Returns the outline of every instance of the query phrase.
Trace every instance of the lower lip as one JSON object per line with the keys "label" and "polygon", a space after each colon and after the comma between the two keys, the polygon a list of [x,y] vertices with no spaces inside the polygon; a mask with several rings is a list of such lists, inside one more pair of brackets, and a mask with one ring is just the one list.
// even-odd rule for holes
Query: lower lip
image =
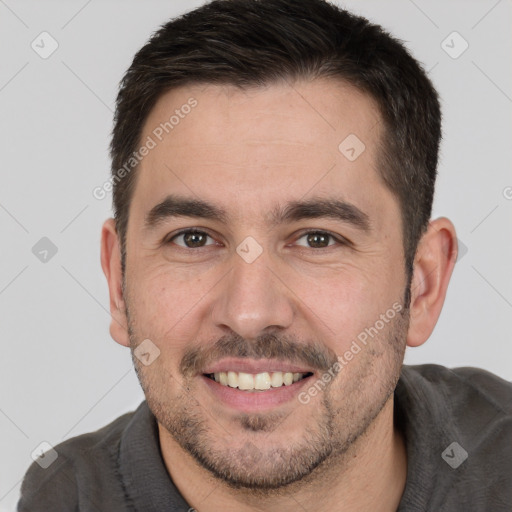
{"label": "lower lip", "polygon": [[245,391],[223,385],[203,375],[202,379],[216,398],[225,404],[243,412],[260,412],[286,403],[296,398],[301,389],[308,384],[312,376],[309,376],[288,386],[284,385],[278,388],[272,388],[262,391]]}

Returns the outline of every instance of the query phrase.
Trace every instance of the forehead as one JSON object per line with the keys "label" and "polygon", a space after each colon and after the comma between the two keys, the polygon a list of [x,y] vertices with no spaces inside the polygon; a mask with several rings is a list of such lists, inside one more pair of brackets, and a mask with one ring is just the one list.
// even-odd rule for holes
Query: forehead
{"label": "forehead", "polygon": [[133,203],[134,209],[146,203],[146,210],[168,194],[177,192],[193,197],[205,198],[229,211],[229,204],[235,205],[239,215],[245,210],[254,212],[276,206],[278,200],[296,200],[309,194],[341,197],[365,204],[378,191],[383,194],[387,193],[376,170],[378,150],[382,126],[378,107],[370,97],[346,83],[329,79],[319,79],[309,82],[288,83],[284,82],[242,90],[230,85],[197,84],[172,90],[160,97],[145,123],[141,139],[142,145],[151,139],[153,147],[140,163]]}
{"label": "forehead", "polygon": [[[337,150],[340,138],[351,133],[359,134],[361,138],[373,137],[379,133],[380,116],[376,102],[370,97],[345,82],[331,79],[318,79],[313,81],[296,83],[280,82],[261,87],[253,87],[242,89],[229,85],[198,84],[173,90],[162,95],[146,120],[143,133],[148,134],[161,132],[166,146],[217,145],[239,142],[263,144],[268,143],[285,143],[312,147],[322,151],[326,149]],[[186,104],[197,103],[195,107],[189,109]],[[169,121],[172,126],[164,124]]]}

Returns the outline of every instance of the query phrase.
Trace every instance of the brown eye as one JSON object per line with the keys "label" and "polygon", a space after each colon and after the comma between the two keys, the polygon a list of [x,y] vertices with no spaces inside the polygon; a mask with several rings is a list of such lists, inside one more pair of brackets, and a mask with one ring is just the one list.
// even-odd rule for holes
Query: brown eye
{"label": "brown eye", "polygon": [[207,243],[208,238],[212,238],[206,233],[201,231],[192,230],[188,230],[180,233],[171,238],[168,242],[173,242],[177,245],[187,248],[196,248],[203,247],[206,245],[211,245],[211,243]]}
{"label": "brown eye", "polygon": [[[335,241],[334,236],[326,232],[318,231],[314,231],[303,234],[298,240],[298,244],[299,245],[317,249],[325,248],[329,246],[334,245]],[[299,242],[299,240],[305,240],[305,243]]]}
{"label": "brown eye", "polygon": [[314,234],[309,234],[307,237],[308,244],[312,247],[318,248],[319,247],[325,247],[329,245],[329,240],[330,236],[325,234],[319,233],[312,233]]}

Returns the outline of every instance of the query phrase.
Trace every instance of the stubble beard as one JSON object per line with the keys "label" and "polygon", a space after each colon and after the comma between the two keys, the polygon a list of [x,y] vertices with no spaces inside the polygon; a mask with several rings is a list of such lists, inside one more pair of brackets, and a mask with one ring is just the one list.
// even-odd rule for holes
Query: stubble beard
{"label": "stubble beard", "polygon": [[[298,441],[289,446],[271,439],[275,431],[281,440],[285,438],[287,416],[283,413],[243,414],[234,417],[229,432],[218,424],[194,396],[195,380],[191,377],[184,377],[180,383],[164,369],[159,375],[151,374],[151,367],[145,368],[132,353],[142,339],[137,337],[127,310],[133,363],[150,410],[176,443],[214,477],[234,490],[267,497],[289,491],[293,484],[311,482],[335,467],[338,474],[342,473],[344,455],[348,453],[352,456],[357,442],[367,431],[390,398],[396,386],[403,360],[409,317],[406,308],[391,321],[379,348],[366,346],[365,364],[360,363],[357,374],[344,382],[341,400],[333,396],[332,387],[328,387],[323,391],[314,417],[310,416]],[[177,392],[171,396],[168,387],[173,381]]]}

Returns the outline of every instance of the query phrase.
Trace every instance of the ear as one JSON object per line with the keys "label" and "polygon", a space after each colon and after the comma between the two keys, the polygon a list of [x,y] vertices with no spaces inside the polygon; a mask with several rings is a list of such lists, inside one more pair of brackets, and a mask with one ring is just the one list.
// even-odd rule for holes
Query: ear
{"label": "ear", "polygon": [[449,219],[443,217],[430,222],[426,231],[419,243],[415,258],[411,288],[410,320],[407,341],[407,345],[412,347],[422,345],[430,336],[438,320],[445,298],[449,282],[457,257],[458,248],[455,228]]}
{"label": "ear", "polygon": [[113,339],[121,345],[129,347],[130,343],[128,332],[128,326],[126,314],[126,307],[123,296],[122,289],[122,282],[121,259],[120,244],[116,228],[115,220],[111,218],[104,222],[102,229],[101,240],[101,263],[103,271],[106,277],[109,288],[111,320],[110,329],[110,333]]}

